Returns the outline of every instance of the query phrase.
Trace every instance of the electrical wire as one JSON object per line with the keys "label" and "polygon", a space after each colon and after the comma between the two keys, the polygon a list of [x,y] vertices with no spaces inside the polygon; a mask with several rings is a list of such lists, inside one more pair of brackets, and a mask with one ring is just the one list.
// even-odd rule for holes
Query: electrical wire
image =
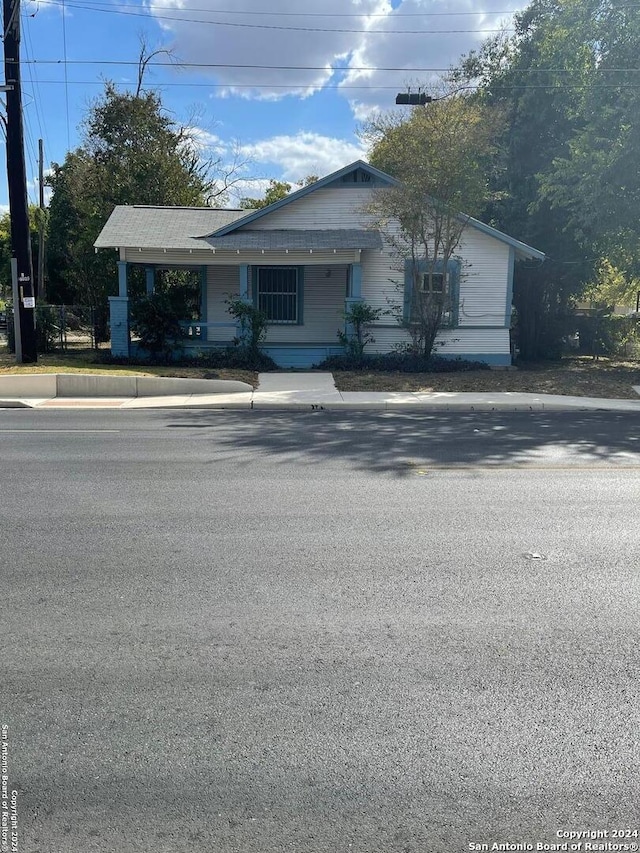
{"label": "electrical wire", "polygon": [[44,5],[61,5],[63,9],[67,8],[82,9],[87,11],[181,22],[204,24],[213,26],[249,29],[320,33],[379,35],[431,35],[454,34],[485,34],[501,32],[513,29],[504,27],[492,28],[420,30],[380,30],[345,28],[334,28],[261,24],[255,24],[243,22],[233,22],[194,18],[185,16],[160,14],[151,11],[139,12],[127,11],[123,8],[90,6],[63,0],[58,4],[57,0],[39,0]]}
{"label": "electrical wire", "polygon": [[[150,62],[147,67],[176,69],[177,68],[229,69],[291,71],[326,71],[328,66],[273,65],[237,63],[209,63],[175,61],[171,62]],[[32,64],[43,65],[93,65],[138,67],[139,60],[81,59],[41,59],[31,58],[28,62]],[[332,69],[337,72],[339,71],[426,73],[450,71],[452,68],[423,67],[411,66],[407,67],[395,66],[347,66]],[[618,67],[606,69],[594,69],[594,73],[603,71],[624,73],[636,71],[640,73],[640,67]],[[553,73],[557,72],[569,74],[574,72],[566,69],[547,67],[538,69],[527,69],[533,71]]]}
{"label": "electrical wire", "polygon": [[68,62],[67,53],[66,30],[66,11],[65,0],[61,0],[62,10],[62,25],[63,45],[64,63],[65,101],[66,117],[67,139],[67,150],[71,150],[70,135],[69,101],[68,80]]}
{"label": "electrical wire", "polygon": [[[297,84],[237,83],[233,82],[225,83],[159,81],[154,87],[158,88],[173,87],[182,88],[237,89],[264,89],[271,90],[276,89],[291,90],[295,88],[305,88],[312,84]],[[501,91],[528,90],[534,89],[557,90],[588,88],[590,90],[625,89],[640,89],[640,82],[636,84],[621,84],[617,83],[590,85],[582,83],[549,84],[497,86],[491,86],[493,92]],[[356,85],[324,84],[320,87],[324,90],[351,91],[397,91],[399,85]],[[89,80],[72,80],[68,80],[68,85],[89,85],[104,86],[104,81],[99,79]],[[475,91],[480,88],[480,84],[469,84],[458,88],[456,92],[469,91]],[[39,84],[44,85],[65,85],[65,80],[50,80],[40,79]],[[122,82],[115,81],[116,86],[130,86],[129,82]]]}
{"label": "electrical wire", "polygon": [[[487,16],[487,12],[483,10],[469,11],[444,11],[432,12],[428,11],[414,12],[399,12],[395,9],[390,13],[370,13],[356,12],[348,13],[320,12],[290,12],[267,10],[214,9],[201,7],[191,7],[190,12],[208,12],[212,14],[241,15],[251,17],[285,17],[324,18],[328,17],[332,19],[347,18],[387,19],[392,18],[396,20],[406,18]],[[521,13],[524,9],[509,9],[491,11],[491,16],[506,15],[513,15]],[[618,5],[614,11],[640,9],[640,4]],[[44,5],[60,5],[62,0],[36,0]],[[140,4],[119,2],[118,7],[127,7],[140,8]],[[102,0],[96,0],[96,5],[108,5]],[[94,4],[86,1],[86,8],[91,8]]]}
{"label": "electrical wire", "polygon": [[[39,102],[42,102],[42,96],[39,88],[39,84],[36,67],[28,63],[27,68],[31,85],[32,92],[40,135],[46,148],[47,141],[46,124],[44,116],[44,109],[41,109]],[[25,34],[25,38],[24,42],[26,59],[29,60],[29,54],[33,55],[33,45],[29,26],[25,26],[23,30]]]}

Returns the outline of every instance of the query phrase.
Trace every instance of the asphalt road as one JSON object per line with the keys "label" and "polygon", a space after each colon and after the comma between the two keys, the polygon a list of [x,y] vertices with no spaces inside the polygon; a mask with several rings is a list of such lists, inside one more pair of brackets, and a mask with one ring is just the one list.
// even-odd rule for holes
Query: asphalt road
{"label": "asphalt road", "polygon": [[9,796],[15,790],[19,853],[193,853],[460,853],[493,845],[562,844],[569,832],[601,832],[599,843],[639,843],[613,834],[640,829],[640,656],[639,583],[640,429],[635,415],[592,413],[438,415],[189,411],[88,412],[0,410],[1,592],[0,720],[5,736]]}

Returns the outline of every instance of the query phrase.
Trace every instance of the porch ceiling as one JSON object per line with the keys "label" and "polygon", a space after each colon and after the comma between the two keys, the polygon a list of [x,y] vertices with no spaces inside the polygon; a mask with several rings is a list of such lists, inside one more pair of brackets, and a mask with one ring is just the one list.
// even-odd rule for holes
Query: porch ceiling
{"label": "porch ceiling", "polygon": [[339,229],[330,230],[245,230],[221,237],[207,237],[202,241],[215,250],[295,250],[299,251],[322,250],[381,249],[382,241],[380,233],[373,230]]}

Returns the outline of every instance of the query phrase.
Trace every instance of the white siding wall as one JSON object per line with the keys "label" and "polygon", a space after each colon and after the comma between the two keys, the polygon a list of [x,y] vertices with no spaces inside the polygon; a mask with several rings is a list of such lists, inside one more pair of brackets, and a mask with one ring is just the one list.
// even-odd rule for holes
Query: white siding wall
{"label": "white siding wall", "polygon": [[[467,355],[471,357],[475,354],[490,354],[509,355],[510,351],[509,329],[485,329],[457,328],[443,331],[438,335],[436,348],[433,354],[454,355]],[[376,327],[374,331],[375,343],[367,347],[367,352],[389,352],[397,343],[409,343],[410,339],[406,331],[399,327]]]}
{"label": "white siding wall", "polygon": [[[326,265],[306,266],[304,272],[303,299],[303,325],[274,325],[269,327],[266,343],[337,343],[337,330],[344,327],[343,313],[348,269],[346,265]],[[207,318],[209,322],[225,322],[230,320],[225,301],[229,294],[237,295],[239,291],[239,272],[237,266],[212,266],[208,267],[207,282]],[[208,339],[214,341],[230,341],[236,334],[233,328],[209,328]],[[326,275],[327,271],[331,272],[330,277]]]}
{"label": "white siding wall", "polygon": [[456,254],[463,258],[460,280],[460,303],[459,320],[460,326],[504,326],[510,324],[510,316],[506,322],[506,301],[509,275],[510,255],[509,246],[475,229],[467,228]]}
{"label": "white siding wall", "polygon": [[[509,246],[474,229],[468,228],[455,254],[461,258],[459,328],[444,331],[438,336],[443,345],[438,351],[449,354],[496,353],[509,354],[509,340],[508,327],[505,323],[510,257]],[[404,261],[393,257],[388,248],[381,251],[366,251],[362,253],[362,295],[366,302],[385,311],[393,310],[394,305],[402,308],[404,284]],[[394,344],[410,341],[406,331],[400,328],[391,315],[381,320],[374,333],[376,341],[369,351],[382,352],[392,348]]]}
{"label": "white siding wall", "polygon": [[371,198],[372,188],[361,187],[327,187],[319,189],[245,226],[249,230],[267,230],[293,228],[298,229],[356,229],[365,227],[368,220],[364,208]]}
{"label": "white siding wall", "polygon": [[[303,325],[273,325],[269,327],[266,344],[306,343],[326,343],[338,345],[337,331],[345,326],[343,317],[345,302],[347,274],[347,266],[322,267],[316,266],[307,266],[304,271],[304,288]],[[331,269],[331,276],[326,278],[326,271]]]}

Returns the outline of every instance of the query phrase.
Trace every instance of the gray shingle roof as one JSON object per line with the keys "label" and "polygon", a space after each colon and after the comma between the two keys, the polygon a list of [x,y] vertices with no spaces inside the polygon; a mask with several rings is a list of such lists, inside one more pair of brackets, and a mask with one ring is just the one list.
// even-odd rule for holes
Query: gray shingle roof
{"label": "gray shingle roof", "polygon": [[243,230],[221,237],[211,237],[212,232],[245,216],[247,211],[222,209],[142,206],[117,206],[114,210],[94,244],[96,248],[117,248],[121,247],[140,248],[192,249],[214,248],[220,250],[286,250],[314,250],[382,248],[379,232],[353,229],[319,230]]}
{"label": "gray shingle roof", "polygon": [[380,235],[377,231],[349,229],[321,230],[287,229],[289,230],[245,230],[219,237],[207,237],[205,243],[218,250],[259,250],[263,249],[274,250],[318,250],[379,249],[383,247]]}
{"label": "gray shingle roof", "polygon": [[202,208],[140,206],[116,206],[100,234],[94,244],[95,248],[115,248],[124,247],[147,248],[186,249],[206,248],[200,236],[208,234],[246,215],[246,210],[238,210]]}

